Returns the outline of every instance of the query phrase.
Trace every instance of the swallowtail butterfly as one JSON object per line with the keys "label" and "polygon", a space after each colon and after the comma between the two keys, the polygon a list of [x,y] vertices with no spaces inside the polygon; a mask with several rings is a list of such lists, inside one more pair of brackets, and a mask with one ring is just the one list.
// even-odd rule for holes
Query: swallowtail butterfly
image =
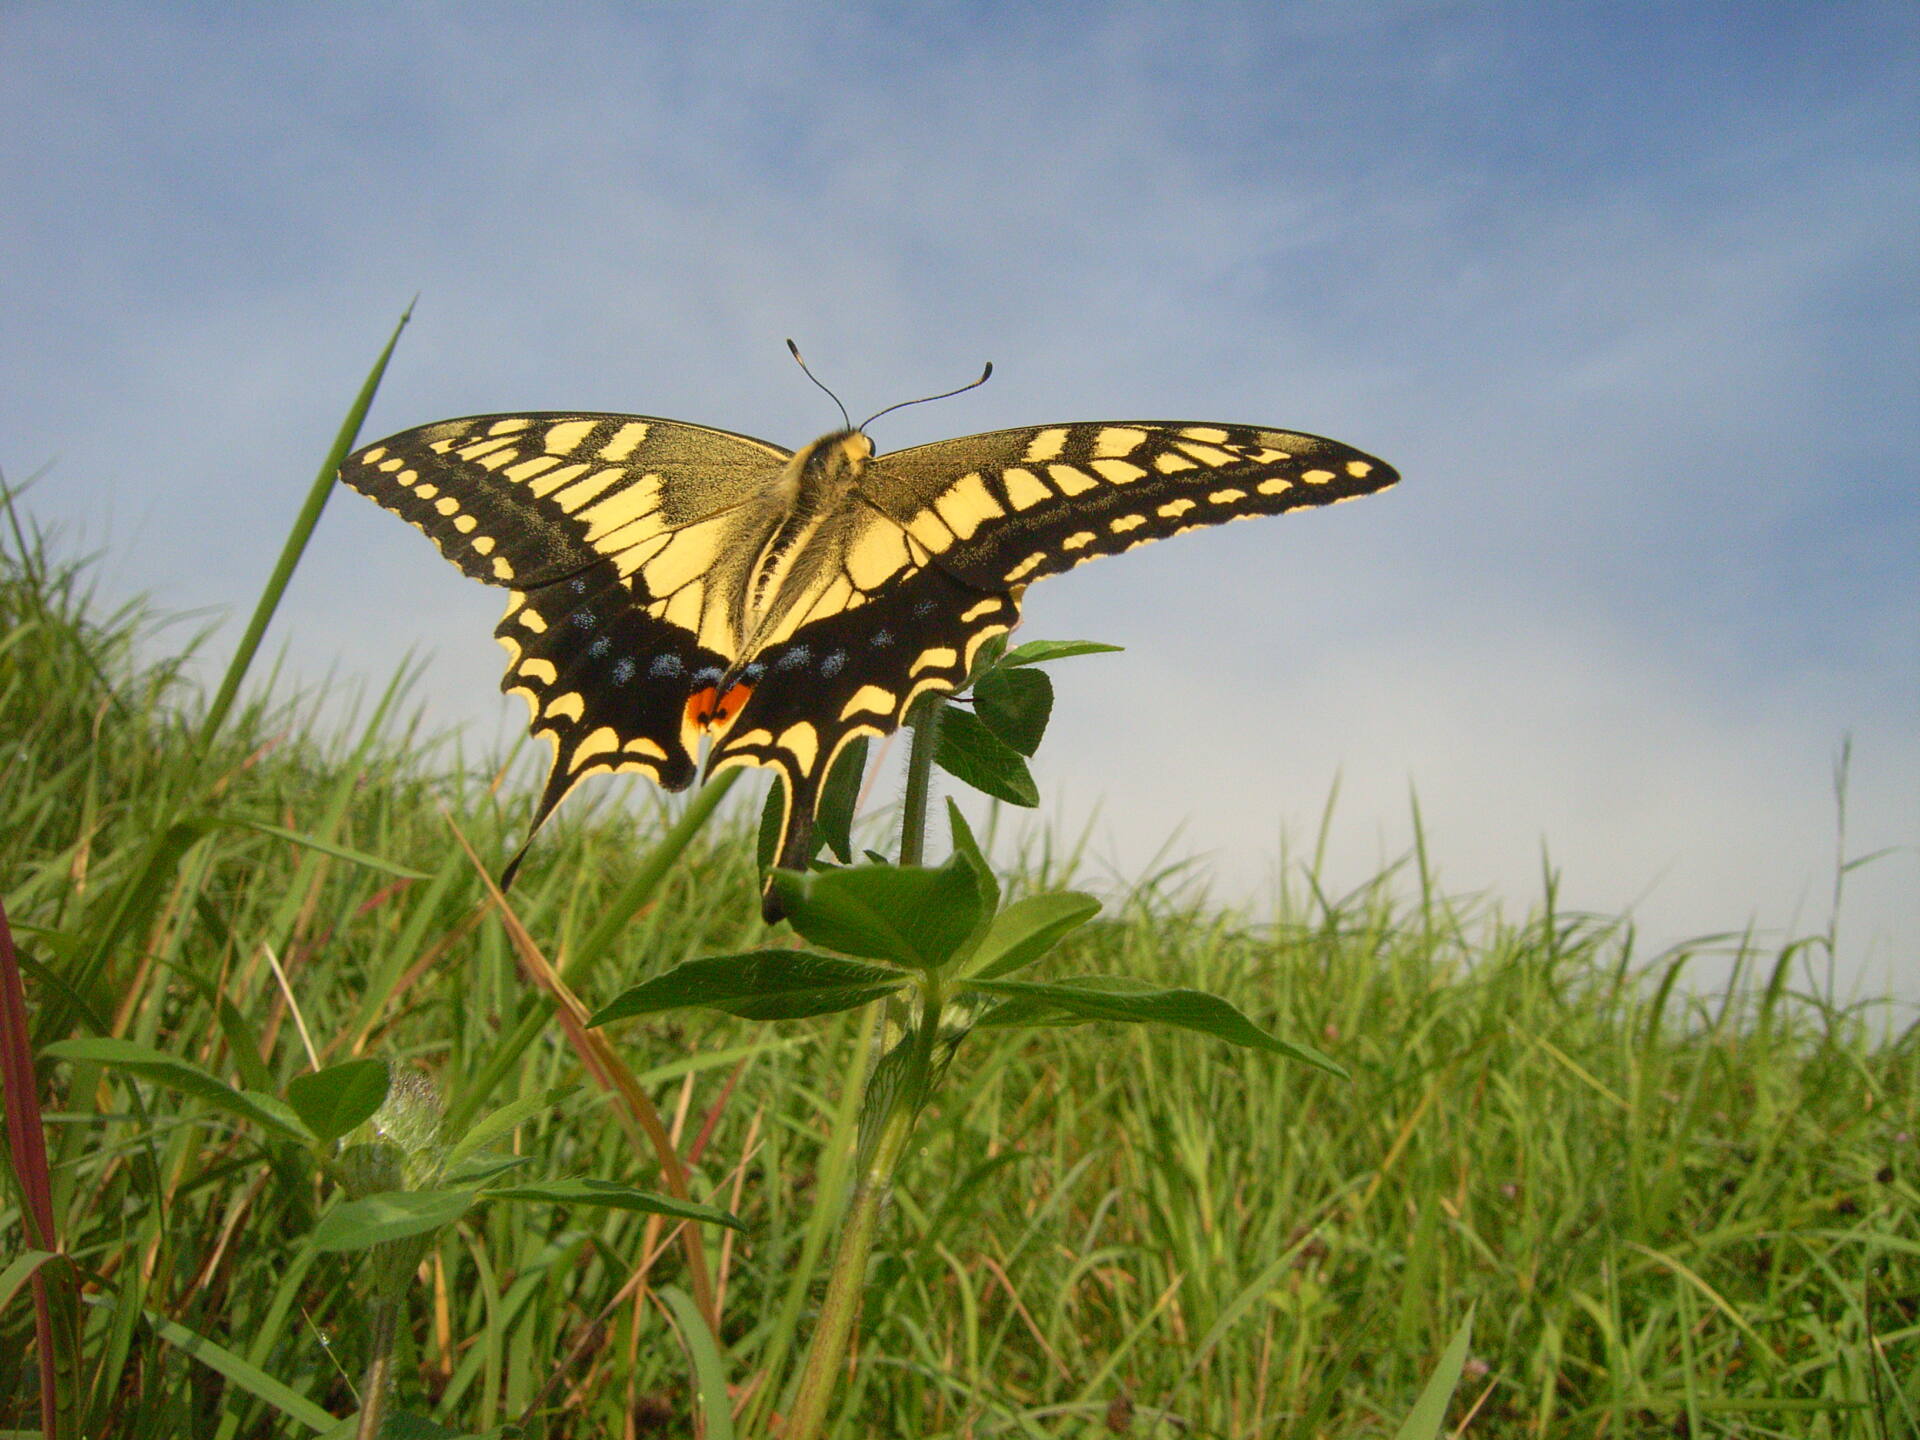
{"label": "swallowtail butterfly", "polygon": [[455,418],[407,430],[351,454],[340,472],[344,482],[421,529],[467,575],[511,592],[495,634],[510,656],[502,688],[528,700],[533,733],[550,741],[555,755],[530,833],[587,774],[638,769],[671,791],[690,784],[704,737],[710,772],[732,765],[768,766],[783,776],[785,803],[776,864],[805,867],[821,786],[837,753],[857,736],[892,732],[923,693],[961,687],[982,644],[1016,625],[1026,585],[1079,564],[1202,526],[1356,498],[1396,483],[1386,463],[1331,439],[1255,426],[1181,421],[1107,421],[1018,427],[878,455],[862,427],[837,430],[794,452],[755,438],[681,421],[622,414],[550,412]]}

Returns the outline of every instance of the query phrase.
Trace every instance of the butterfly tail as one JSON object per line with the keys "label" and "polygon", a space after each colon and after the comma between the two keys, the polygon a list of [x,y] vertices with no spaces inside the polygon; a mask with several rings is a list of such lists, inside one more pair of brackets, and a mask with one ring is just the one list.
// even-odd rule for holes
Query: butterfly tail
{"label": "butterfly tail", "polygon": [[762,914],[768,924],[786,918],[773,885],[774,870],[807,870],[817,847],[814,836],[816,812],[819,803],[822,777],[818,773],[799,775],[784,766],[778,767],[785,804],[772,865],[764,880],[762,894]]}
{"label": "butterfly tail", "polygon": [[502,893],[509,889],[539,830],[550,815],[571,791],[579,777],[570,773],[565,765],[557,760],[550,773],[537,809],[521,844],[501,873],[498,883]]}

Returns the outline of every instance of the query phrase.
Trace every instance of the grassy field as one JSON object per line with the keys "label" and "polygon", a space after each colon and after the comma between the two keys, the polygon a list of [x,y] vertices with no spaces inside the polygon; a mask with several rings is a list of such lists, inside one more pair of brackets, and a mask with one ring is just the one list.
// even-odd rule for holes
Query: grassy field
{"label": "grassy field", "polygon": [[[1626,926],[1542,907],[1522,919],[1433,891],[1419,856],[1349,895],[1322,894],[1306,875],[1271,914],[1229,914],[1168,883],[1143,885],[1045,962],[1051,972],[1101,970],[1219,991],[1276,1034],[1318,1045],[1353,1072],[1350,1081],[1192,1035],[1119,1027],[976,1034],[926,1117],[882,1225],[838,1436],[1391,1437],[1469,1306],[1478,1318],[1450,1421],[1468,1436],[1906,1437],[1920,1432],[1920,1042],[1902,1014],[1832,1007],[1802,986],[1822,943],[1745,956],[1731,992],[1703,999],[1681,984],[1686,956],[1638,957]],[[448,1141],[478,1116],[522,1103],[495,1143],[533,1179],[586,1175],[663,1188],[619,1082],[552,1022],[451,823],[495,870],[518,842],[531,797],[411,732],[390,694],[351,729],[316,730],[303,696],[251,700],[203,744],[205,704],[140,612],[97,613],[77,569],[16,529],[0,552],[0,879],[40,1047],[71,1036],[117,1035],[193,1062],[230,1084],[276,1095],[316,1063],[372,1055],[430,1079],[446,1105]],[[353,1413],[366,1329],[362,1266],[308,1242],[338,1192],[310,1154],[170,1085],[45,1057],[39,1065],[57,1238],[72,1262],[68,1361],[94,1437],[292,1437]],[[399,1327],[397,1405],[460,1434],[514,1424],[542,1437],[691,1435],[692,1373],[668,1299],[689,1287],[688,1262],[659,1217],[583,1207],[496,1203],[472,1210],[431,1243]],[[704,1014],[613,1026],[612,1055],[667,1120],[700,1197],[737,1212],[748,1231],[701,1230],[735,1399],[758,1404],[807,1323],[844,1186],[848,1065],[864,1016],[764,1025]],[[763,943],[748,838],[718,826],[701,832],[583,986],[588,1005],[685,958]],[[535,849],[513,901],[540,952],[564,964],[657,843],[666,819],[578,797]],[[39,1376],[19,1187],[0,1195],[0,1430],[39,1431]],[[1009,880],[1016,891],[1072,880],[1035,862]]]}

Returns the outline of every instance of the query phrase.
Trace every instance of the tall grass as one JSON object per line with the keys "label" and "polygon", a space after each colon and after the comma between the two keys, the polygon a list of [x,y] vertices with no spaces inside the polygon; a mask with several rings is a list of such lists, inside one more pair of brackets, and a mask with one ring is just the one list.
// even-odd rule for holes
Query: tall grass
{"label": "tall grass", "polygon": [[[1683,984],[1685,954],[1638,959],[1627,927],[1542,906],[1522,918],[1421,885],[1418,867],[1333,897],[1307,877],[1257,919],[1149,882],[1068,942],[1058,970],[1117,972],[1218,991],[1276,1033],[1309,1039],[1353,1070],[1351,1083],[1181,1034],[1132,1029],[1088,1045],[1072,1030],[972,1039],[926,1118],[885,1220],[840,1436],[1390,1436],[1469,1304],[1479,1317],[1455,1420],[1479,1436],[1904,1436],[1920,1433],[1920,1040],[1888,1010],[1837,1007],[1793,989],[1793,956],[1745,950],[1729,991],[1704,998]],[[70,1034],[124,1035],[276,1094],[319,1059],[375,1054],[430,1076],[458,1116],[534,1101],[503,1144],[536,1175],[596,1174],[658,1189],[658,1172],[553,1025],[503,1067],[500,1040],[539,1008],[448,820],[496,867],[517,843],[532,800],[415,732],[391,688],[351,727],[316,727],[311,696],[258,688],[202,746],[205,702],[144,610],[100,611],[78,566],[19,528],[0,547],[0,888],[43,1044]],[[259,1437],[315,1433],[314,1408],[349,1416],[364,1335],[351,1266],[305,1244],[332,1192],[283,1150],[195,1100],[87,1066],[42,1064],[56,1227],[81,1289],[79,1382],[89,1435]],[[690,1371],[666,1294],[686,1284],[685,1260],[648,1216],[502,1205],[473,1212],[433,1245],[400,1336],[398,1406],[465,1434],[515,1422],[539,1437],[690,1435]],[[816,1272],[844,1108],[840,1065],[859,1017],[773,1028],[722,1018],[619,1026],[613,1037],[666,1117],[699,1196],[751,1221],[751,1236],[703,1235],[729,1368],[743,1403],[779,1335],[792,1278]],[[761,940],[749,837],[709,827],[594,972],[592,1002],[681,960]],[[563,960],[596,928],[671,816],[578,799],[535,849],[514,895],[528,933]],[[0,1427],[40,1423],[33,1309],[20,1288],[0,1300]],[[0,1214],[0,1275],[26,1246],[17,1188]]]}

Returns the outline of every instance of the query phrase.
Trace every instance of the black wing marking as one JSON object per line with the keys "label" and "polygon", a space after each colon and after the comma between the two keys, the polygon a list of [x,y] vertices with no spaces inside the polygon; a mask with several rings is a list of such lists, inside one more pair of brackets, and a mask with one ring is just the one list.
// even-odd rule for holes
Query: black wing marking
{"label": "black wing marking", "polygon": [[1075,423],[1005,430],[929,444],[877,457],[861,480],[862,493],[906,528],[943,568],[977,589],[997,589],[1030,582],[1095,558],[1199,527],[1358,497],[1388,487],[1400,477],[1384,462],[1339,442],[1305,434],[1240,425],[1194,422],[1128,421]]}
{"label": "black wing marking", "polygon": [[840,748],[857,735],[885,735],[899,726],[916,697],[930,690],[951,691],[962,685],[981,641],[1012,628],[1020,617],[1016,595],[976,591],[935,566],[909,572],[869,595],[863,603],[804,622],[786,639],[766,647],[740,674],[751,693],[710,756],[709,769],[747,763],[776,769],[784,779],[787,805],[775,864],[789,868],[805,867],[820,786]]}
{"label": "black wing marking", "polygon": [[530,706],[530,731],[554,745],[553,763],[532,828],[536,828],[583,776],[602,771],[640,770],[671,792],[685,788],[696,775],[685,705],[691,692],[722,677],[729,658],[704,646],[686,629],[658,618],[640,604],[609,562],[599,561],[582,574],[514,596],[495,633],[510,657],[501,689],[524,696]]}

